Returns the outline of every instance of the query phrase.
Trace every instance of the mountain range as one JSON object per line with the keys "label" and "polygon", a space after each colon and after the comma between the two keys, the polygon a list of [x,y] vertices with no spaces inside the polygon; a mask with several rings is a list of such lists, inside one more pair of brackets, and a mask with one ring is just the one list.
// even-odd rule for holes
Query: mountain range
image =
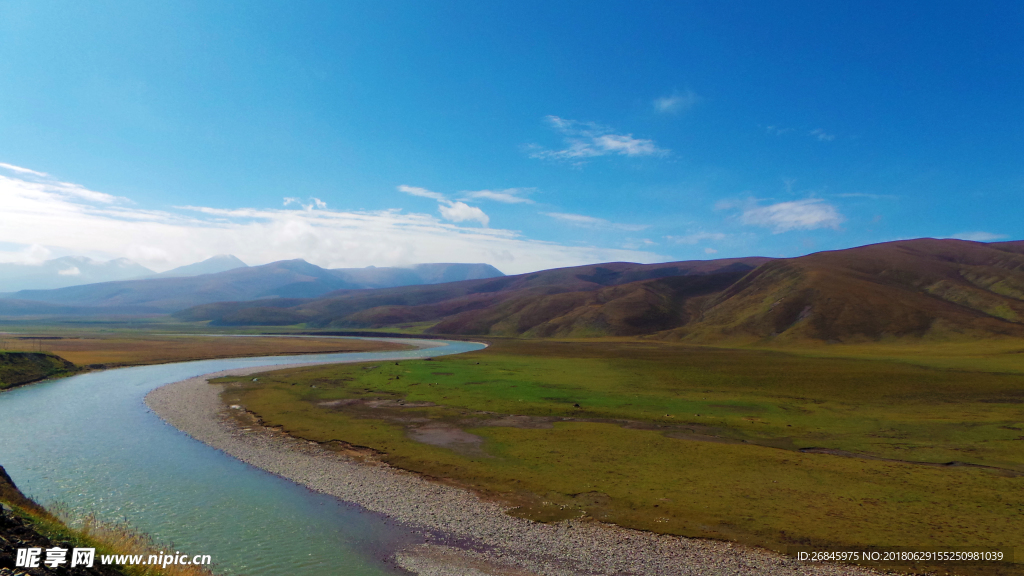
{"label": "mountain range", "polygon": [[853,342],[891,338],[1024,336],[1024,242],[983,243],[957,240],[919,239],[878,244],[787,259],[747,258],[646,265],[613,263],[559,269],[485,280],[363,291],[340,290],[317,298],[207,304],[175,313],[179,319],[226,325],[284,325],[305,323],[309,327],[338,329],[424,327],[429,334],[547,337],[647,336],[697,342],[746,341],[800,341]]}
{"label": "mountain range", "polygon": [[207,274],[212,274],[246,267],[249,266],[233,255],[217,255],[202,261],[172,269],[161,273],[155,274],[151,277],[158,278],[197,276]]}
{"label": "mountain range", "polygon": [[104,262],[81,256],[68,256],[45,261],[38,264],[8,263],[0,263],[0,293],[28,290],[45,290],[114,281],[149,278],[194,276],[225,271],[246,266],[244,262],[231,255],[219,255],[200,262],[157,273],[126,258],[120,258]]}
{"label": "mountain range", "polygon": [[724,289],[769,259],[751,258],[679,262],[660,264],[611,263],[557,269],[497,278],[374,290],[339,290],[315,299],[216,303],[178,312],[175,317],[188,321],[209,320],[219,325],[290,324],[304,322],[313,327],[354,328],[376,328],[423,322],[437,322],[429,331],[441,334],[491,334],[536,336],[604,334],[606,330],[561,330],[553,327],[565,313],[599,305],[604,308],[601,315],[613,313],[634,329],[614,329],[617,334],[651,333],[655,321],[647,309],[647,298],[635,292],[657,281],[672,284],[681,293],[700,295]]}
{"label": "mountain range", "polygon": [[905,338],[1024,336],[1024,241],[987,243],[946,239],[919,239],[878,244],[790,258],[754,257],[656,264],[604,263],[505,276],[487,264],[425,264],[409,268],[324,269],[299,259],[187,277],[161,277],[19,292],[0,300],[0,316],[67,315],[173,314],[178,320],[226,326],[269,326],[298,325],[321,329],[402,329],[442,335],[548,337],[640,336],[696,342],[812,341],[849,342]]}
{"label": "mountain range", "polygon": [[[299,259],[249,267],[232,256],[215,258],[148,278],[72,286],[49,290],[23,290],[0,297],[0,316],[48,315],[147,314],[164,314],[207,303],[228,300],[247,300],[315,297],[338,289],[366,289],[502,276],[501,272],[487,264],[422,264],[407,268],[325,269]],[[194,274],[203,270],[226,267],[230,269],[209,273]]]}

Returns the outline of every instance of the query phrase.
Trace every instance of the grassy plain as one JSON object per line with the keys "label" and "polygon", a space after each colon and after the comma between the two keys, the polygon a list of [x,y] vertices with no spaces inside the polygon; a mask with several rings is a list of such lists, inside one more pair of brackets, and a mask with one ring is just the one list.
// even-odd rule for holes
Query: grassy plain
{"label": "grassy plain", "polygon": [[258,337],[229,335],[217,336],[185,334],[175,335],[150,334],[125,331],[108,334],[93,332],[71,335],[66,332],[59,336],[47,332],[0,335],[0,349],[47,352],[61,357],[79,366],[102,366],[109,367],[177,362],[191,360],[253,356],[376,351],[405,349],[406,345],[383,342],[321,337],[285,337],[263,336]]}
{"label": "grassy plain", "polygon": [[924,349],[863,349],[838,359],[836,349],[804,349],[797,353],[687,346],[643,341],[543,341],[498,340],[486,351],[428,360],[292,369],[234,381],[224,399],[245,406],[269,426],[341,449],[364,446],[391,464],[468,487],[519,506],[516,514],[540,520],[585,516],[636,528],[680,535],[726,538],[782,550],[787,545],[930,546],[1016,546],[1024,533],[1024,382],[1019,343],[988,349],[989,354],[1006,356],[990,364],[977,358],[985,352],[983,345],[955,360],[955,348],[941,349],[930,357]]}
{"label": "grassy plain", "polygon": [[765,348],[765,350],[777,350],[799,355],[821,358],[842,358],[899,362],[933,368],[979,372],[1024,374],[1024,341],[1012,338],[998,339],[994,338],[974,341],[954,340],[945,341],[903,340],[850,344],[805,343],[798,345],[788,345],[783,348]]}

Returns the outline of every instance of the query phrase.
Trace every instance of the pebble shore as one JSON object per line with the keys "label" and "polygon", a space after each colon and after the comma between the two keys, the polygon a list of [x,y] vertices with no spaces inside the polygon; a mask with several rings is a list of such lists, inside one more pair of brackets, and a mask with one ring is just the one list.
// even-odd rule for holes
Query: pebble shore
{"label": "pebble shore", "polygon": [[161,418],[192,437],[249,464],[321,492],[387,516],[427,535],[427,543],[398,551],[392,560],[401,568],[422,576],[561,576],[792,575],[876,575],[880,572],[852,566],[834,565],[806,565],[784,555],[731,543],[654,534],[590,521],[566,521],[544,524],[508,516],[500,505],[482,500],[467,490],[431,482],[416,475],[382,464],[357,461],[308,441],[296,439],[263,427],[241,427],[218,397],[223,387],[209,384],[208,379],[229,375],[241,376],[290,366],[266,366],[225,371],[170,384],[147,394],[146,403]]}

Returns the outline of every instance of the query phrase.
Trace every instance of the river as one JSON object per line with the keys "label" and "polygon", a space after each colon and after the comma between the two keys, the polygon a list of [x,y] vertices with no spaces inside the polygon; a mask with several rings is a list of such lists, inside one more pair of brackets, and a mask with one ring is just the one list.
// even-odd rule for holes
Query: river
{"label": "river", "polygon": [[124,520],[184,554],[211,554],[216,572],[224,574],[315,576],[338,574],[349,576],[393,575],[398,572],[385,561],[397,548],[422,540],[420,536],[384,518],[250,466],[194,440],[162,421],[143,404],[145,395],[157,387],[203,374],[244,367],[327,361],[348,362],[411,359],[467,352],[484,347],[479,343],[430,340],[422,342],[435,347],[394,352],[304,355],[210,360],[125,368],[88,373],[26,386],[0,393],[0,462],[24,492],[44,505],[60,502],[79,514],[91,512],[108,521]]}

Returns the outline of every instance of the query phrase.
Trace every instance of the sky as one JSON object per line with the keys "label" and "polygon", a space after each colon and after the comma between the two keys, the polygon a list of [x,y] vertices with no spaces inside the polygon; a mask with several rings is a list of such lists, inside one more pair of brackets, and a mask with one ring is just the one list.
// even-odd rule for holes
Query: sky
{"label": "sky", "polygon": [[415,1],[283,2],[0,0],[0,262],[38,263],[59,256],[126,257],[159,272],[220,254],[234,254],[251,265],[298,257],[325,267],[400,266],[426,262],[487,262],[508,273],[609,261],[655,262],[751,256],[788,257],[899,239],[929,237],[992,241],[1024,239],[1024,2],[793,2]]}

